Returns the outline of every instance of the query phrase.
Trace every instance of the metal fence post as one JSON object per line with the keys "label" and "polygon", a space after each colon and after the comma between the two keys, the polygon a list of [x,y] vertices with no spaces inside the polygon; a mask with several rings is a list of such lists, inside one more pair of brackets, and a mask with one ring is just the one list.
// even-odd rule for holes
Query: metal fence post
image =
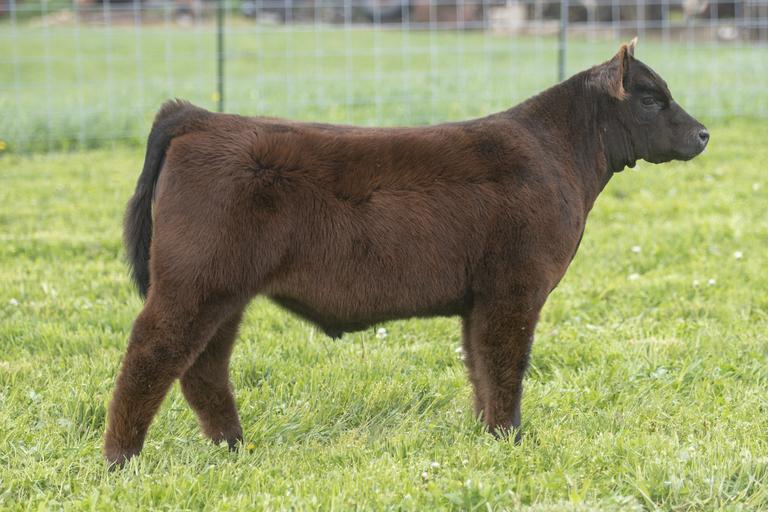
{"label": "metal fence post", "polygon": [[562,81],[565,79],[566,61],[567,38],[568,20],[569,0],[561,0],[560,21],[560,25],[558,47],[558,81]]}
{"label": "metal fence post", "polygon": [[220,113],[224,111],[224,0],[217,0],[217,85],[217,108]]}

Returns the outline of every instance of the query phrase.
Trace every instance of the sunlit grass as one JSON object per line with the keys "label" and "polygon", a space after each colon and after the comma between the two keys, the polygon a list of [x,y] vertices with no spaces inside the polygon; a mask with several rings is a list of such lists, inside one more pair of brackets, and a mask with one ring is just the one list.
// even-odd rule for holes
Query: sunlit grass
{"label": "sunlit grass", "polygon": [[435,509],[638,510],[659,508],[677,510],[768,509],[768,278],[765,271],[768,242],[768,181],[766,174],[768,129],[764,123],[733,122],[711,126],[712,146],[695,161],[658,166],[646,164],[616,176],[596,204],[579,255],[544,310],[526,384],[523,445],[517,446],[486,436],[470,412],[470,390],[458,352],[459,328],[457,319],[411,320],[386,324],[386,337],[372,330],[334,341],[261,299],[250,307],[233,360],[232,377],[245,431],[246,449],[235,455],[204,441],[180,393],[174,388],[151,428],[145,451],[122,472],[107,473],[100,452],[105,412],[130,325],[141,305],[128,280],[120,243],[120,217],[141,165],[141,151],[127,149],[27,157],[5,155],[0,161],[0,508],[23,509],[332,509]]}

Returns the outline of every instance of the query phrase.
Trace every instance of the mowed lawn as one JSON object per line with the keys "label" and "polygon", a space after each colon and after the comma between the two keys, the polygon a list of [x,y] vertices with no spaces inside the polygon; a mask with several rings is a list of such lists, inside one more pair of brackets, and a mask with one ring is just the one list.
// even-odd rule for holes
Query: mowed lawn
{"label": "mowed lawn", "polygon": [[472,416],[469,386],[459,352],[458,319],[412,320],[385,324],[386,337],[373,329],[335,341],[262,299],[250,306],[233,359],[232,378],[245,432],[245,449],[235,454],[206,442],[176,386],[151,427],[144,453],[120,472],[108,473],[100,453],[107,406],[130,326],[142,304],[129,283],[120,240],[121,215],[143,161],[141,151],[132,149],[37,156],[4,155],[0,159],[0,509],[131,510],[389,509],[408,510],[768,510],[768,274],[768,125],[763,121],[723,121],[710,126],[713,141],[705,154],[692,162],[655,166],[643,163],[616,176],[596,204],[579,253],[543,312],[526,382],[522,445],[492,439]]}

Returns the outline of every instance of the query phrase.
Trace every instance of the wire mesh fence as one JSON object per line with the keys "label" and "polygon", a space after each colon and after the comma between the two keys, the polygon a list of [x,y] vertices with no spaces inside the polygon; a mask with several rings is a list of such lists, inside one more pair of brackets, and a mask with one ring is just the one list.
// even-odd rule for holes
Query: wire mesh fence
{"label": "wire mesh fence", "polygon": [[[217,3],[197,0],[156,1],[40,0],[0,0],[0,113],[0,145],[17,151],[44,151],[143,142],[155,110],[167,98],[180,97],[214,110],[223,98],[226,111],[332,122],[387,125],[431,123],[480,115],[507,108],[558,81],[558,56],[563,55],[566,76],[610,58],[621,42],[639,36],[637,56],[666,78],[675,97],[691,112],[701,117],[754,116],[768,118],[768,0],[506,0],[253,0]],[[223,45],[223,74],[217,75],[217,42]],[[223,15],[223,33],[216,22],[217,6]]]}

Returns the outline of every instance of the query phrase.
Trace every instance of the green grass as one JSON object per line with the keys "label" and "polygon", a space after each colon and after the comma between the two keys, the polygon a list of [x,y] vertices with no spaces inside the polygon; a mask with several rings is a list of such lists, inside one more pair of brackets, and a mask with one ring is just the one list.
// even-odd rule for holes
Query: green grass
{"label": "green grass", "polygon": [[[557,41],[554,37],[522,37],[472,31],[405,31],[390,27],[376,31],[367,26],[348,30],[332,25],[294,25],[289,27],[260,25],[231,18],[226,38],[226,109],[234,112],[364,124],[412,124],[461,119],[507,108],[556,82]],[[0,23],[0,41],[4,50],[0,58],[0,126],[0,137],[10,149],[24,152],[57,149],[112,147],[116,141],[136,146],[143,142],[152,116],[164,99],[183,97],[210,109],[216,105],[215,35],[211,23],[186,28],[158,23],[135,27],[130,17],[107,27],[85,24],[42,27],[39,19],[20,22],[15,27],[7,22]],[[768,79],[768,47],[725,44],[662,42],[649,36],[639,41],[638,56],[666,78],[675,97],[692,113],[715,118],[742,115],[768,119],[768,99],[763,88]],[[611,57],[619,47],[620,39],[589,41],[574,36],[568,44],[568,73],[572,74]]]}
{"label": "green grass", "polygon": [[334,341],[261,299],[249,308],[233,360],[232,377],[245,431],[246,449],[234,455],[205,441],[176,386],[152,425],[144,452],[123,471],[108,473],[100,453],[107,405],[130,325],[142,305],[128,282],[120,241],[120,216],[142,163],[139,149],[32,156],[7,154],[0,159],[0,509],[185,510],[323,509],[602,510],[765,510],[768,506],[768,286],[765,251],[768,246],[767,124],[734,120],[711,126],[712,146],[694,162],[654,166],[646,164],[616,176],[596,204],[582,247],[565,279],[551,297],[538,329],[523,404],[525,437],[521,446],[493,440],[470,414],[470,388],[458,353],[459,327],[456,318],[387,323],[388,337],[379,340],[373,330]]}

